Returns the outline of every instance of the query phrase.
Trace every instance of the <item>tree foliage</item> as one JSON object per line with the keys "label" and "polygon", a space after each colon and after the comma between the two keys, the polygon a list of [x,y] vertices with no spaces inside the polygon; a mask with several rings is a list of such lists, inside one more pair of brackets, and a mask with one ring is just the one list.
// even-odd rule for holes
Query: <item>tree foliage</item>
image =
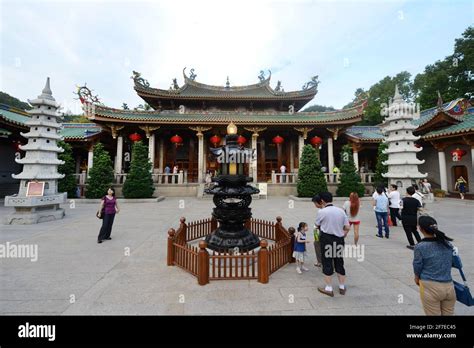
{"label": "tree foliage", "polygon": [[357,169],[354,162],[353,156],[352,149],[350,145],[344,145],[341,152],[340,178],[340,182],[337,188],[336,192],[337,196],[348,197],[351,192],[358,192],[359,197],[363,197],[365,192],[365,188],[361,181],[360,175],[357,173]]}
{"label": "tree foliage", "polygon": [[67,192],[67,196],[70,198],[76,198],[76,180],[74,176],[75,170],[75,162],[73,157],[72,148],[69,144],[63,141],[59,141],[58,146],[64,149],[64,152],[58,154],[58,159],[64,161],[64,164],[58,166],[58,172],[65,175],[64,178],[58,181],[58,192]]}
{"label": "tree foliage", "polygon": [[320,112],[333,111],[335,110],[334,107],[330,106],[318,105],[311,105],[303,110],[303,111],[308,112]]}
{"label": "tree foliage", "polygon": [[112,185],[114,178],[114,174],[112,161],[109,154],[101,143],[99,143],[94,146],[93,155],[93,165],[89,172],[89,177],[87,180],[87,187],[85,196],[88,198],[101,198],[107,194],[107,189]]}
{"label": "tree foliage", "polygon": [[377,156],[376,171],[375,170],[374,180],[375,186],[385,185],[383,186],[387,187],[388,185],[388,179],[381,175],[387,173],[388,169],[388,166],[382,163],[388,160],[388,154],[384,154],[386,153],[382,152],[388,148],[388,144],[384,142],[379,144]]}
{"label": "tree foliage", "polygon": [[141,141],[133,143],[132,150],[131,167],[123,187],[123,193],[125,198],[147,198],[152,197],[155,188],[154,187],[151,172],[151,167],[152,165],[148,157],[148,147]]}
{"label": "tree foliage", "polygon": [[18,99],[6,93],[2,92],[0,92],[0,103],[2,103],[19,109],[24,110],[29,110],[32,108],[29,104]]}
{"label": "tree foliage", "polygon": [[321,170],[321,164],[316,151],[311,145],[305,145],[303,149],[298,172],[297,189],[297,193],[299,197],[311,197],[318,193],[327,191],[327,183],[324,174]]}

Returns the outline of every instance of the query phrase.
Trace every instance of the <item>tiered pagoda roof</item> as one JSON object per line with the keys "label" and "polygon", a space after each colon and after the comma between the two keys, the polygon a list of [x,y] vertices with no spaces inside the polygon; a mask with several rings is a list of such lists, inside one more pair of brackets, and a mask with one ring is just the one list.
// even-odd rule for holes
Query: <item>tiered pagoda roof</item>
{"label": "tiered pagoda roof", "polygon": [[262,71],[259,77],[259,82],[255,84],[240,86],[230,86],[229,79],[224,86],[209,85],[195,81],[195,76],[192,69],[192,74],[189,78],[185,72],[186,67],[183,71],[184,84],[180,87],[174,78],[173,82],[173,86],[168,89],[151,88],[147,80],[142,78],[140,74],[135,71],[133,76],[134,84],[134,88],[138,95],[142,98],[152,107],[156,110],[170,110],[175,109],[180,105],[193,108],[205,108],[216,106],[221,109],[230,108],[237,106],[245,106],[251,110],[260,109],[266,109],[270,108],[281,111],[288,110],[289,105],[293,105],[295,110],[298,111],[316,95],[318,84],[317,76],[313,77],[312,80],[304,85],[301,90],[296,91],[286,92],[281,88],[281,84],[279,81],[275,89],[270,86],[271,73],[265,79]]}

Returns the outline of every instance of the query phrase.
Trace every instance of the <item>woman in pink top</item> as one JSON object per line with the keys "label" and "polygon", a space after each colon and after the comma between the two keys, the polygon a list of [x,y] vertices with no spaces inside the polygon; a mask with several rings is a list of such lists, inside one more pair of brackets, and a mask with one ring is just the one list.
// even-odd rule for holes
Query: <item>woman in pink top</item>
{"label": "woman in pink top", "polygon": [[103,218],[103,222],[99,234],[98,239],[98,243],[102,243],[104,239],[105,240],[111,240],[112,238],[110,237],[113,223],[116,213],[119,213],[120,209],[119,209],[115,195],[115,190],[110,187],[107,192],[107,195],[102,198],[98,214],[98,218],[99,217]]}

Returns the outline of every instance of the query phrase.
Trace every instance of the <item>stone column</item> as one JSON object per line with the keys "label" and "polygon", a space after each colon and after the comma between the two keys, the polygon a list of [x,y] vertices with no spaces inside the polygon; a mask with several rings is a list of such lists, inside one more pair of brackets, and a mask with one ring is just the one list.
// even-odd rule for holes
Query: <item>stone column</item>
{"label": "stone column", "polygon": [[200,126],[196,127],[189,127],[190,129],[195,131],[197,132],[198,142],[198,183],[203,183],[204,181],[204,145],[203,132],[210,130],[213,127],[205,127]]}
{"label": "stone column", "polygon": [[294,171],[294,142],[292,138],[290,138],[290,150],[289,148],[290,154],[290,162],[289,164],[290,168],[290,172],[293,173]]}
{"label": "stone column", "polygon": [[204,158],[204,147],[203,136],[202,132],[197,134],[198,138],[198,182],[200,183],[204,182],[203,170]]}
{"label": "stone column", "polygon": [[333,143],[333,139],[330,135],[327,140],[328,140],[328,169],[329,173],[332,173],[334,168],[334,162]]}
{"label": "stone column", "polygon": [[474,145],[471,145],[471,163],[473,174],[474,172]]}
{"label": "stone column", "polygon": [[161,173],[164,173],[164,141],[163,137],[160,137],[159,144],[159,169]]}
{"label": "stone column", "polygon": [[445,154],[444,149],[438,149],[439,168],[440,174],[440,181],[441,189],[447,191],[448,191],[447,177],[446,158]]}
{"label": "stone column", "polygon": [[148,147],[149,152],[148,156],[152,165],[151,168],[152,174],[154,171],[154,167],[155,149],[155,135],[153,132],[149,137],[149,149]]}
{"label": "stone column", "polygon": [[301,133],[298,138],[298,155],[299,167],[301,163],[301,158],[303,150],[304,144],[304,140],[307,139],[308,133],[314,128],[306,127],[294,127],[294,129],[300,133]]}
{"label": "stone column", "polygon": [[298,157],[301,164],[301,158],[303,150],[304,144],[304,139],[303,135],[299,135],[298,140]]}
{"label": "stone column", "polygon": [[359,163],[358,152],[355,148],[353,151],[353,157],[355,166],[357,171],[359,171]]}
{"label": "stone column", "polygon": [[87,174],[89,177],[90,170],[92,169],[93,165],[93,146],[91,145],[88,152],[87,170]]}
{"label": "stone column", "polygon": [[119,135],[117,138],[116,160],[115,163],[115,173],[117,174],[121,174],[122,172],[123,151],[123,136]]}
{"label": "stone column", "polygon": [[258,160],[257,147],[257,142],[259,134],[259,132],[263,132],[267,128],[265,127],[245,127],[244,129],[248,130],[248,131],[252,132],[252,139],[251,144],[253,155],[252,162],[250,166],[250,169],[251,175],[253,179],[253,183],[257,183],[258,181],[258,163],[257,158]]}
{"label": "stone column", "polygon": [[252,152],[253,156],[251,166],[251,174],[254,183],[257,183],[257,174],[258,176],[257,169],[257,164],[258,166],[257,157],[257,145],[258,133],[254,133],[253,135],[252,133],[252,138],[251,142]]}

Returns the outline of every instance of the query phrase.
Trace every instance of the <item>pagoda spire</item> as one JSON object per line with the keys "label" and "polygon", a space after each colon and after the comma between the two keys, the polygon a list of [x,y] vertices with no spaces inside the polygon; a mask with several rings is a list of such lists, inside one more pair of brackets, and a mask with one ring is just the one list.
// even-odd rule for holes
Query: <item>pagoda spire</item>
{"label": "pagoda spire", "polygon": [[403,99],[400,93],[399,92],[398,84],[396,84],[395,87],[395,91],[393,99],[393,102],[403,102]]}
{"label": "pagoda spire", "polygon": [[44,99],[55,100],[53,96],[52,97],[52,92],[50,86],[50,77],[47,77],[45,86],[42,91],[42,93],[39,97],[38,95],[38,99]]}

